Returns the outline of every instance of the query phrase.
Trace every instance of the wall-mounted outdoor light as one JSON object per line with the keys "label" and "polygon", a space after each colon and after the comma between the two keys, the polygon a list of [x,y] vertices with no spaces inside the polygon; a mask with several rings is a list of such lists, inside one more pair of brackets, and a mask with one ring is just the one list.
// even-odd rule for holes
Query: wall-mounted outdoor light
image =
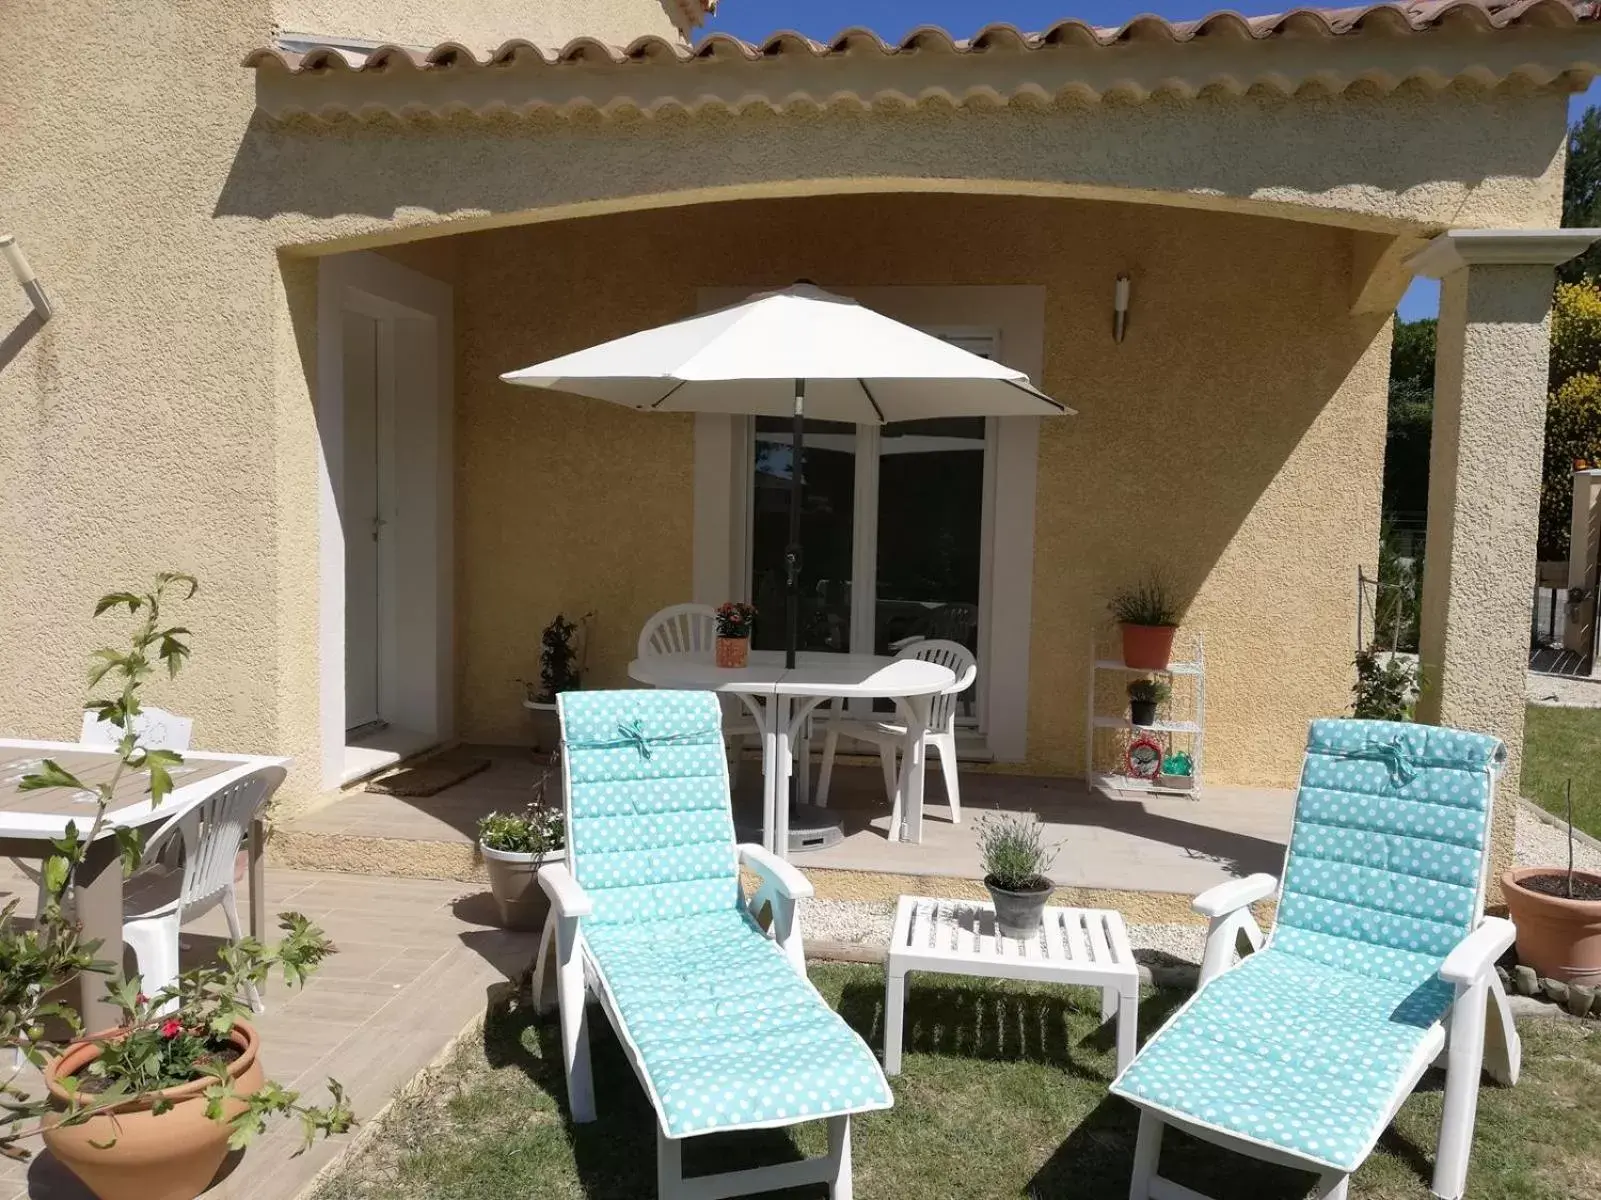
{"label": "wall-mounted outdoor light", "polygon": [[1127,274],[1121,274],[1116,278],[1114,298],[1114,340],[1120,344],[1124,339],[1129,305],[1131,281]]}
{"label": "wall-mounted outdoor light", "polygon": [[0,235],[0,257],[4,258],[14,276],[31,303],[33,311],[26,315],[0,342],[0,368],[4,368],[16,355],[26,343],[53,316],[53,307],[45,290],[36,278],[28,261],[12,234]]}

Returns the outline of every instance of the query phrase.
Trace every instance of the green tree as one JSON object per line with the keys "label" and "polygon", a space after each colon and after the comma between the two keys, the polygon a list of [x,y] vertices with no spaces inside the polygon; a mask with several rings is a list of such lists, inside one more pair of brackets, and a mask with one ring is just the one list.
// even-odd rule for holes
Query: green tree
{"label": "green tree", "polygon": [[1392,519],[1402,514],[1427,512],[1428,476],[1432,415],[1436,322],[1434,318],[1412,321],[1396,320],[1393,333],[1383,496],[1383,509]]}
{"label": "green tree", "polygon": [[[1563,226],[1573,228],[1601,226],[1601,108],[1589,107],[1569,129],[1563,200]],[[1601,276],[1601,247],[1592,247],[1584,254],[1558,268],[1558,276],[1563,282],[1572,283]]]}

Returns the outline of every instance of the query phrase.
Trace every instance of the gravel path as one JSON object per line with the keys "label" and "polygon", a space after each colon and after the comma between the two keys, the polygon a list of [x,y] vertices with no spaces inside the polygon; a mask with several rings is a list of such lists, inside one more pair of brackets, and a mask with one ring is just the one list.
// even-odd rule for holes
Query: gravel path
{"label": "gravel path", "polygon": [[[895,901],[840,901],[814,900],[807,902],[803,915],[803,929],[808,940],[882,949],[887,947],[893,921]],[[1179,962],[1199,965],[1203,952],[1205,927],[1201,925],[1167,924],[1131,924],[1128,931],[1138,959],[1144,963]],[[1516,826],[1515,861],[1518,866],[1560,864],[1566,862],[1566,838],[1564,830],[1547,824],[1520,806]],[[1601,849],[1585,843],[1575,843],[1575,866],[1601,872]]]}
{"label": "gravel path", "polygon": [[1566,677],[1529,672],[1526,678],[1526,698],[1530,703],[1559,707],[1590,708],[1601,708],[1601,678],[1581,677]]}

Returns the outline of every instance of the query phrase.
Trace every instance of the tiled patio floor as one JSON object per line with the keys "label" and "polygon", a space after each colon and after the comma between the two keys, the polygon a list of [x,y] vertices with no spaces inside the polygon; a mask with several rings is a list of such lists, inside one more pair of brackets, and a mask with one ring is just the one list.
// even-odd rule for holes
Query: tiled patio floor
{"label": "tiled patio floor", "polygon": [[[1192,894],[1232,877],[1281,869],[1294,795],[1288,790],[1209,788],[1200,799],[1092,792],[1079,781],[962,769],[963,824],[953,826],[937,769],[929,772],[922,844],[891,843],[886,836],[889,811],[878,766],[840,766],[835,773],[830,806],[842,816],[846,838],[833,848],[794,854],[793,861],[803,867],[894,874],[980,878],[975,821],[985,810],[1037,813],[1046,825],[1046,841],[1061,846],[1052,874],[1060,886]],[[468,747],[452,753],[491,760],[491,768],[426,799],[352,793],[295,820],[287,829],[319,838],[394,839],[417,843],[471,845],[479,816],[493,809],[512,809],[525,804],[543,767],[526,749]],[[760,764],[746,762],[735,806],[745,838],[757,832]]]}
{"label": "tiled patio floor", "polygon": [[[490,928],[491,900],[472,884],[269,869],[268,911],[300,910],[325,929],[339,948],[303,991],[290,991],[276,977],[265,994],[267,1010],[258,1020],[268,1075],[316,1100],[330,1075],[346,1086],[358,1118],[371,1118],[396,1090],[431,1060],[484,1006],[488,987],[521,971],[537,950],[535,937]],[[298,1129],[284,1123],[250,1149],[207,1194],[208,1200],[291,1200],[349,1139],[320,1144],[297,1158]],[[89,1193],[45,1153],[27,1164],[0,1159],[0,1200],[92,1200]],[[213,952],[224,926],[219,910],[185,930],[186,966]],[[32,910],[34,892],[9,863],[0,867],[0,905],[21,894],[23,912]]]}

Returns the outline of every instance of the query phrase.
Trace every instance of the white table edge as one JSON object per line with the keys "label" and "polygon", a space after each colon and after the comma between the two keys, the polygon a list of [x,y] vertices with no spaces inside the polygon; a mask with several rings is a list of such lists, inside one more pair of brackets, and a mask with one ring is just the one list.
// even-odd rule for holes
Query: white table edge
{"label": "white table edge", "polygon": [[[187,760],[236,763],[232,769],[189,783],[180,784],[159,806],[152,806],[148,798],[108,812],[107,825],[101,836],[110,836],[115,827],[144,825],[165,818],[257,769],[276,766],[287,768],[294,761],[289,756],[251,755],[186,750],[182,756]],[[61,836],[73,817],[50,814],[0,811],[0,838],[24,840],[44,840]],[[25,739],[0,738],[0,749],[115,753],[110,748],[79,743]]]}

